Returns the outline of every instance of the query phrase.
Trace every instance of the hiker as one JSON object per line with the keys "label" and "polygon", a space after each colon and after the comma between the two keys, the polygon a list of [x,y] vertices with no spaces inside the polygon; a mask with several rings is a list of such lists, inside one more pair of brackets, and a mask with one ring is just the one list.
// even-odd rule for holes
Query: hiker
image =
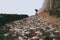
{"label": "hiker", "polygon": [[38,10],[36,9],[35,8],[36,14],[37,15],[38,14]]}

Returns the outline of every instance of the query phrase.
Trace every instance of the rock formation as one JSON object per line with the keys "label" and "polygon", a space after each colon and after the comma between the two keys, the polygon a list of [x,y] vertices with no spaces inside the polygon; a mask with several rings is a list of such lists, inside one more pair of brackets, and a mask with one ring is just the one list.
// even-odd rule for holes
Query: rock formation
{"label": "rock formation", "polygon": [[44,0],[44,2],[41,9],[38,11],[42,12],[45,11],[49,11],[50,9],[50,3],[51,5],[50,0]]}
{"label": "rock formation", "polygon": [[[53,38],[54,37],[59,37],[60,35],[60,25],[54,24],[53,22],[53,24],[48,22],[45,18],[44,20],[44,17],[40,15],[35,15],[37,16],[32,16],[21,20],[17,20],[10,23],[8,23],[1,27],[3,28],[0,28],[0,40],[41,40],[44,39],[42,40],[46,39],[44,38],[48,36]],[[46,11],[46,13],[47,13],[47,12]],[[50,19],[49,18],[49,20],[50,20]]]}

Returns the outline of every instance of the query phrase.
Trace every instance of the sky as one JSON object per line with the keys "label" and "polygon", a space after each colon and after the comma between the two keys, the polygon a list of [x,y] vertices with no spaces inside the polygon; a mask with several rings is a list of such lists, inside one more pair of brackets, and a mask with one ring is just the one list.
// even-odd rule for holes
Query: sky
{"label": "sky", "polygon": [[35,8],[39,10],[42,6],[43,2],[43,0],[0,0],[0,13],[1,13],[5,14],[3,13],[7,14],[5,13],[10,14],[28,14],[29,16],[34,15],[35,15]]}

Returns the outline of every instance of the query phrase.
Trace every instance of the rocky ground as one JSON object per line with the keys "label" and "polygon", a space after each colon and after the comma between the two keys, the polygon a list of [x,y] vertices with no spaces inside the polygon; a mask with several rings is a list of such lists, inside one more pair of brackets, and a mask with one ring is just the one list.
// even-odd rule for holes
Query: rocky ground
{"label": "rocky ground", "polygon": [[[0,28],[0,40],[42,40],[46,37],[55,37],[60,36],[60,25],[54,24],[52,24],[46,21],[42,16],[36,15],[37,16],[33,16],[20,20],[13,21],[12,23],[5,24],[5,25],[1,27],[3,28]],[[48,38],[48,40],[49,40],[49,39]]]}

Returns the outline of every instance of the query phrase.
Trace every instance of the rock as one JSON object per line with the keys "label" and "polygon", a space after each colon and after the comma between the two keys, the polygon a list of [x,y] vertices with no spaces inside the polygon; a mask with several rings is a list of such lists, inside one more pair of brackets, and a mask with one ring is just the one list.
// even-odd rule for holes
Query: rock
{"label": "rock", "polygon": [[3,35],[7,37],[9,34],[10,33],[7,33]]}
{"label": "rock", "polygon": [[18,37],[19,40],[25,40],[21,37]]}
{"label": "rock", "polygon": [[39,37],[38,36],[34,36],[33,35],[32,40],[39,40]]}
{"label": "rock", "polygon": [[[21,20],[17,20],[10,23],[8,23],[7,24],[3,26],[3,28],[0,28],[0,33],[1,33],[0,35],[2,34],[2,35],[5,35],[2,37],[3,38],[3,37],[8,37],[8,38],[4,38],[5,39],[9,40],[9,37],[12,40],[13,39],[13,40],[43,40],[44,37],[46,37],[48,35],[51,37],[55,36],[57,34],[57,35],[60,35],[59,33],[60,33],[60,25],[56,27],[55,24],[48,23],[47,21],[45,21],[42,16],[37,16],[37,15],[36,16],[32,16]],[[57,33],[55,34],[55,33]]]}

